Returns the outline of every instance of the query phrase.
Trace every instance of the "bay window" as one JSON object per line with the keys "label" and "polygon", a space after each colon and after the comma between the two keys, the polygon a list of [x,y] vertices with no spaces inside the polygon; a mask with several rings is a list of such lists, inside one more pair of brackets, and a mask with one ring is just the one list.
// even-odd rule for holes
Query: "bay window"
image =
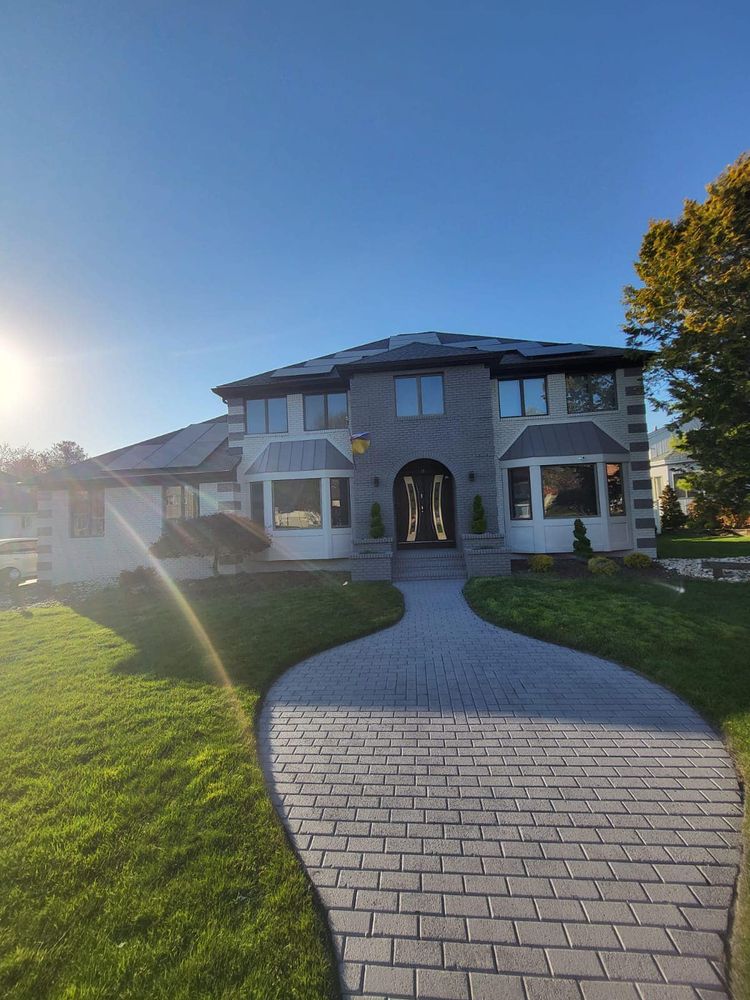
{"label": "bay window", "polygon": [[321,479],[292,479],[290,480],[276,480],[272,482],[273,512],[273,524],[276,529],[313,529],[322,527]]}
{"label": "bay window", "polygon": [[624,516],[626,512],[625,509],[623,469],[622,465],[618,463],[606,463],[606,473],[609,511],[609,516]]}
{"label": "bay window", "polygon": [[573,518],[598,515],[596,480],[596,466],[592,464],[542,466],[542,486],[544,518]]}
{"label": "bay window", "polygon": [[527,520],[532,518],[532,507],[530,473],[529,467],[508,469],[510,508],[510,517],[515,520]]}
{"label": "bay window", "polygon": [[330,479],[331,528],[342,528],[351,526],[350,502],[350,484],[348,478],[341,477]]}

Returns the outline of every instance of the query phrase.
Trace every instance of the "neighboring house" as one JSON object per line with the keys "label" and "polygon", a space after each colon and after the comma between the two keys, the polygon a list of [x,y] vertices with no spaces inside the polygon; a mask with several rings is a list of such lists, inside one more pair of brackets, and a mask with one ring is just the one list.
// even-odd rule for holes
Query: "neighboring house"
{"label": "neighboring house", "polygon": [[[675,445],[675,431],[664,427],[655,429],[648,435],[653,507],[658,530],[660,523],[659,497],[667,484],[675,489],[683,512],[687,513],[689,505],[695,494],[680,484],[687,473],[697,470],[698,466],[687,453],[678,449]],[[698,426],[698,421],[691,421],[683,426],[681,430],[686,431]]]}
{"label": "neighboring house", "polygon": [[[432,550],[461,562],[475,494],[481,494],[488,519],[488,536],[516,553],[571,552],[574,518],[581,516],[596,551],[656,551],[641,366],[621,349],[535,342],[432,332],[399,335],[216,387],[213,391],[225,401],[228,415],[86,461],[46,477],[40,497],[40,578],[54,582],[110,578],[147,560],[146,549],[160,534],[165,520],[192,517],[215,509],[237,511],[263,525],[273,544],[252,563],[255,568],[349,568],[355,551],[368,536],[372,503],[379,502],[386,530],[402,558]],[[369,435],[369,451],[353,454],[352,435]],[[211,572],[204,566],[175,567],[175,576]]]}
{"label": "neighboring house", "polygon": [[4,472],[0,472],[0,538],[23,538],[36,537],[36,499],[33,490],[17,482],[16,477]]}

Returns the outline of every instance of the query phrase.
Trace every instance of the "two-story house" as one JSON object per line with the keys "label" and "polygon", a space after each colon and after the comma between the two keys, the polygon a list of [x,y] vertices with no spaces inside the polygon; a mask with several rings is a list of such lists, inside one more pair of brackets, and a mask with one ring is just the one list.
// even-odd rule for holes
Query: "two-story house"
{"label": "two-story house", "polygon": [[[397,568],[423,553],[445,553],[454,569],[462,566],[469,533],[474,496],[481,495],[492,545],[514,553],[571,552],[574,519],[583,519],[596,552],[656,551],[641,366],[637,357],[620,349],[429,332],[395,336],[215,387],[227,406],[228,415],[101,456],[48,477],[40,494],[40,577],[52,581],[114,578],[121,569],[148,563],[148,548],[168,521],[219,510],[237,511],[265,526],[272,546],[252,563],[255,570],[283,567],[349,568],[366,577],[358,558],[367,547],[373,502],[380,505],[388,546],[398,553]],[[175,560],[175,577],[211,572],[207,560]],[[369,442],[367,450],[352,447],[352,440]]]}

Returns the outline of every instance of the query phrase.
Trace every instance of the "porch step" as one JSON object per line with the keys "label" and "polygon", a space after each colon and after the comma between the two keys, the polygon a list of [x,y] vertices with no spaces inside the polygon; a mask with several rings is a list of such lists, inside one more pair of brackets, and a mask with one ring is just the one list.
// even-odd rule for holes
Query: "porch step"
{"label": "porch step", "polygon": [[394,581],[403,581],[429,579],[466,579],[465,563],[462,554],[456,551],[434,550],[423,550],[421,551],[397,551],[394,556],[392,572]]}

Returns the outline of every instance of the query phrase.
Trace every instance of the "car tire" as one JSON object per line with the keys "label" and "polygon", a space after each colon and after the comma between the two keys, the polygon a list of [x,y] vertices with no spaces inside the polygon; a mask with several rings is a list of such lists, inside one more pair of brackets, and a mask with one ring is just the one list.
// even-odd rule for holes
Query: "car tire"
{"label": "car tire", "polygon": [[2,578],[3,582],[8,585],[11,585],[19,583],[22,577],[21,571],[16,567],[9,567],[3,571]]}

